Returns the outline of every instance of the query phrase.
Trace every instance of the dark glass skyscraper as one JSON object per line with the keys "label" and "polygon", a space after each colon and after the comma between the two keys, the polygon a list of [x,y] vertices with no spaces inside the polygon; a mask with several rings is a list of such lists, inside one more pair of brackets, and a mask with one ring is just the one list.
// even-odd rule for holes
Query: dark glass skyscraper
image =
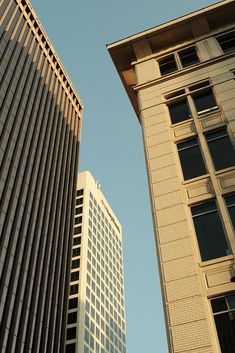
{"label": "dark glass skyscraper", "polygon": [[0,117],[0,271],[0,353],[29,353],[62,353],[64,349],[69,276],[71,256],[71,245],[74,217],[74,207],[82,109],[82,105],[68,78],[66,73],[28,1],[24,0],[2,0],[0,7],[1,26],[0,31],[1,80]]}

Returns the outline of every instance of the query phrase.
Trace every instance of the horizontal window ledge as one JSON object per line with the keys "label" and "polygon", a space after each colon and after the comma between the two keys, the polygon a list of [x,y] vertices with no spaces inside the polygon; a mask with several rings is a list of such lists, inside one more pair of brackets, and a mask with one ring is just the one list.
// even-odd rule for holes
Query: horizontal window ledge
{"label": "horizontal window ledge", "polygon": [[[199,63],[186,68],[180,69],[170,74],[163,76],[158,76],[160,77],[155,79],[147,82],[138,84],[133,87],[133,90],[136,91],[140,90],[153,85],[158,84],[165,81],[170,80],[176,77],[181,76],[188,73],[189,72],[201,69],[215,63],[223,61],[227,58],[233,57],[234,56],[234,52],[233,52],[226,54],[222,54],[219,56]],[[210,84],[212,85],[207,86],[207,88],[214,85]],[[149,60],[150,59],[146,59],[145,61]],[[170,93],[172,92],[167,92]]]}
{"label": "horizontal window ledge", "polygon": [[200,181],[205,179],[205,180],[210,178],[210,175],[209,174],[205,174],[201,176],[200,176],[187,180],[183,181],[182,184],[187,186],[194,183],[195,182]]}
{"label": "horizontal window ledge", "polygon": [[231,172],[234,171],[235,171],[235,166],[231,166],[233,167],[229,167],[218,171],[216,171],[213,173],[217,176],[219,176],[223,174],[228,173],[231,171]]}
{"label": "horizontal window ledge", "polygon": [[212,265],[225,262],[225,261],[229,261],[234,260],[234,256],[235,255],[232,254],[222,257],[211,260],[206,261],[202,262],[199,263],[199,266],[202,267],[212,266]]}
{"label": "horizontal window ledge", "polygon": [[188,117],[190,118],[186,119],[174,124],[171,124],[170,127],[174,129],[176,127],[187,125],[189,123],[194,121],[193,117]]}

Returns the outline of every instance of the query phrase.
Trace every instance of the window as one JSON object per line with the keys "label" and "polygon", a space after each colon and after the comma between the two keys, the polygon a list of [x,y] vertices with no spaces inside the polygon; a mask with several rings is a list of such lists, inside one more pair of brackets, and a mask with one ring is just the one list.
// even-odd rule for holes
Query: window
{"label": "window", "polygon": [[89,317],[86,313],[85,315],[85,324],[89,329],[90,323]]}
{"label": "window", "polygon": [[80,199],[76,199],[76,206],[82,204],[83,202],[83,198],[78,198]]}
{"label": "window", "polygon": [[159,61],[159,65],[160,71],[162,76],[169,74],[177,70],[178,69],[176,63],[174,55],[171,55]]}
{"label": "window", "polygon": [[195,64],[199,62],[199,60],[196,51],[195,47],[191,47],[179,52],[179,55],[181,63],[184,68]]}
{"label": "window", "polygon": [[85,341],[88,345],[89,343],[89,333],[85,328],[84,337]]}
{"label": "window", "polygon": [[197,177],[203,175],[207,173],[198,142],[198,138],[194,138],[187,141],[180,143],[177,144],[177,147],[181,164],[182,170],[184,177],[185,181],[186,180]]}
{"label": "window", "polygon": [[77,272],[71,272],[71,282],[79,280],[79,271],[75,271]]}
{"label": "window", "polygon": [[[176,71],[181,68],[185,68],[198,63],[199,61],[198,55],[197,54],[196,49],[193,45],[193,47],[187,48],[178,52],[174,54],[172,54],[159,60],[159,66],[162,77]],[[178,58],[178,62],[177,64],[176,58]]]}
{"label": "window", "polygon": [[80,226],[76,227],[74,229],[74,234],[80,234],[82,229],[82,227]]}
{"label": "window", "polygon": [[78,216],[80,217],[76,217],[75,220],[75,224],[83,223],[82,222],[82,216]]}
{"label": "window", "polygon": [[67,324],[72,324],[77,322],[77,312],[71,312],[73,313],[69,313],[67,319]]}
{"label": "window", "polygon": [[72,327],[67,329],[67,334],[66,339],[68,340],[75,339],[76,337],[76,327]]}
{"label": "window", "polygon": [[100,346],[98,342],[96,342],[95,345],[95,349],[96,353],[99,353],[100,351]]}
{"label": "window", "polygon": [[66,353],[75,353],[76,344],[74,343],[70,344],[67,344],[66,347]]}
{"label": "window", "polygon": [[72,269],[77,268],[80,266],[80,259],[77,259],[72,261],[72,266],[71,267]]}
{"label": "window", "polygon": [[78,304],[78,298],[72,298],[70,299],[69,300],[69,309],[72,309],[77,308]]}
{"label": "window", "polygon": [[227,196],[225,198],[226,205],[232,222],[234,228],[235,230],[235,194]]}
{"label": "window", "polygon": [[212,110],[218,109],[218,108],[212,89],[210,88],[205,91],[194,94],[193,97],[194,103],[198,114],[200,115],[208,112]]}
{"label": "window", "polygon": [[75,215],[81,214],[83,211],[83,207],[78,207],[80,208],[76,208],[75,211]]}
{"label": "window", "polygon": [[219,170],[233,166],[235,166],[235,151],[231,141],[227,133],[226,128],[223,129],[211,132],[205,134],[207,142],[214,165],[215,169],[215,170]]}
{"label": "window", "polygon": [[74,238],[73,243],[73,245],[80,245],[81,243],[81,236]]}
{"label": "window", "polygon": [[220,344],[221,352],[224,353],[235,353],[235,298],[235,294],[217,298],[211,300],[211,304],[214,317],[215,323]]}
{"label": "window", "polygon": [[80,249],[82,248],[79,247],[74,249],[73,249],[72,253],[72,257],[80,256]]}
{"label": "window", "polygon": [[209,202],[198,205],[191,208],[192,215],[197,238],[201,256],[202,261],[210,260],[222,257],[230,254],[231,253],[221,221],[219,213],[217,209],[216,203],[214,200]]}
{"label": "window", "polygon": [[185,98],[181,100],[168,106],[169,111],[171,119],[172,124],[175,124],[182,121],[190,119],[191,117],[190,111],[188,106],[187,99]]}
{"label": "window", "polygon": [[231,32],[217,38],[217,40],[221,47],[224,53],[228,53],[234,51],[235,49],[235,32]]}
{"label": "window", "polygon": [[200,82],[184,89],[166,95],[167,104],[172,124],[175,124],[192,118],[192,109],[193,109],[190,97],[191,96],[194,103],[194,110],[196,107],[197,115],[201,115],[209,112],[213,112],[218,109],[218,108],[213,92],[212,88],[210,86],[210,81],[206,81]]}
{"label": "window", "polygon": [[94,349],[94,339],[92,335],[90,335],[90,345],[91,349]]}
{"label": "window", "polygon": [[72,295],[78,293],[78,284],[74,284],[76,285],[71,285],[70,288],[70,295]]}
{"label": "window", "polygon": [[84,346],[84,353],[90,353],[90,352],[89,348],[85,345]]}
{"label": "window", "polygon": [[78,191],[77,189],[76,196],[78,197],[83,195],[84,193],[84,189],[79,189]]}

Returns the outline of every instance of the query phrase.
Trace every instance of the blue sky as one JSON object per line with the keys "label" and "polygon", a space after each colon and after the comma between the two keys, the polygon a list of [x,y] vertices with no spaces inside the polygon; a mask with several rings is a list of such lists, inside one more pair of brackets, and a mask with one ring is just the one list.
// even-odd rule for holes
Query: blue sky
{"label": "blue sky", "polygon": [[81,98],[85,105],[79,167],[80,171],[89,170],[101,185],[102,190],[123,226],[124,260],[127,327],[127,353],[168,353],[161,298],[155,251],[153,230],[141,131],[140,126],[107,51],[106,44],[123,38],[209,5],[215,2],[207,0],[143,0],[104,0],[96,1],[88,0],[84,1],[72,0],[30,0],[39,18]]}

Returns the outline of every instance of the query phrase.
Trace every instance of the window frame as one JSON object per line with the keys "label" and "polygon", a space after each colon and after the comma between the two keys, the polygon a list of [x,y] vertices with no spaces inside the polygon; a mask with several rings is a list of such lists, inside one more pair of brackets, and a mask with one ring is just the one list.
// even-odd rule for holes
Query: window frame
{"label": "window frame", "polygon": [[[197,178],[207,175],[208,173],[206,162],[204,159],[202,151],[200,144],[200,141],[197,135],[191,137],[186,140],[176,142],[176,145],[180,163],[179,163],[181,167],[183,178],[186,182],[194,179]],[[205,173],[199,174],[195,176],[190,177],[186,177],[187,170],[185,168],[185,162],[184,164],[181,158],[181,152],[187,150],[194,149],[195,151],[195,147],[197,147],[199,152],[200,152],[201,162],[204,162],[203,163],[205,171]],[[192,144],[191,145],[180,148],[179,145],[181,145],[188,142],[192,142]],[[202,163],[201,164],[200,168],[201,166],[202,168]],[[193,144],[194,139],[195,141]],[[196,142],[197,140],[197,144]]]}
{"label": "window frame", "polygon": [[[160,71],[161,77],[164,77],[173,73],[174,72],[178,71],[179,69],[177,63],[176,58],[174,53],[167,55],[163,57],[158,60],[159,69]],[[174,59],[170,61],[175,63],[175,69],[172,70],[166,73],[162,73],[161,68],[162,66],[166,66],[170,62],[169,60],[167,64],[167,59],[172,57]]]}
{"label": "window frame", "polygon": [[[198,247],[199,255],[202,263],[221,261],[221,258],[225,257],[230,256],[233,254],[232,250],[232,246],[230,240],[229,235],[225,226],[224,225],[223,217],[216,199],[212,199],[206,200],[197,204],[194,204],[189,206],[190,208],[194,230]],[[227,245],[228,248],[225,250],[229,250],[231,252],[221,256],[205,259],[203,259],[202,248],[200,245],[200,240],[201,234],[198,234],[196,228],[195,221],[194,223],[194,218],[198,218],[198,217],[210,214],[216,213],[217,212],[219,220],[221,224],[221,229],[223,230],[224,240],[226,241]],[[193,213],[192,209],[198,207],[196,206],[201,206],[212,203],[213,201],[215,205],[215,208],[210,210],[205,211],[201,211],[197,214],[193,214]],[[204,236],[206,235],[202,235],[202,237]]]}
{"label": "window frame", "polygon": [[[164,95],[165,103],[167,107],[170,124],[173,127],[179,125],[196,118],[200,119],[208,115],[220,112],[220,107],[217,100],[212,83],[210,82],[209,78],[202,81],[197,82],[185,87],[182,87],[175,91],[168,93]],[[172,122],[170,111],[169,107],[174,105],[184,100],[186,100],[188,108],[190,114],[188,119],[184,119],[178,122]],[[211,91],[213,95],[214,100],[216,104],[216,106],[208,108],[198,112],[193,98],[207,91]]]}
{"label": "window frame", "polygon": [[[214,325],[216,333],[218,340],[219,345],[221,352],[221,353],[226,351],[223,348],[227,349],[226,348],[222,346],[223,340],[221,343],[221,338],[224,339],[224,337],[221,337],[221,332],[223,335],[223,332],[219,331],[218,328],[219,323],[217,318],[220,316],[228,314],[231,322],[231,313],[235,318],[235,306],[230,308],[229,306],[229,302],[227,298],[232,297],[234,297],[235,299],[235,292],[233,291],[231,292],[226,293],[223,295],[221,295],[211,298],[210,299],[211,312],[213,317]],[[212,303],[212,302],[217,300],[218,301],[220,299],[224,299],[224,301],[226,304],[226,308],[218,308],[218,310],[215,310],[215,306]],[[231,343],[231,342],[226,341],[226,344]],[[223,320],[223,324],[224,326],[224,322]]]}
{"label": "window frame", "polygon": [[[231,143],[230,148],[233,148],[235,154],[235,146],[233,141],[230,136],[226,125],[223,126],[217,129],[214,129],[204,132],[204,136],[206,141],[208,150],[213,166],[214,170],[217,172],[219,172],[228,168],[235,168],[235,163],[232,165],[224,166],[221,168],[217,168],[219,167],[215,164],[219,163],[214,161],[216,160],[214,159],[218,158],[218,152],[214,153],[210,147],[211,146],[212,146],[213,141],[217,141],[221,140],[225,138]],[[219,136],[213,138],[209,140],[207,137],[209,135],[215,134],[217,132],[222,132],[223,134]]]}
{"label": "window frame", "polygon": [[[176,99],[176,100],[168,104],[167,105],[170,118],[172,126],[173,125],[179,124],[181,123],[188,120],[192,119],[192,114],[187,96],[182,97]],[[186,104],[189,115],[188,113],[188,118],[184,118],[181,120],[175,122],[172,120],[176,120],[172,114],[171,116],[171,112],[170,108],[174,106],[178,105],[182,102],[184,102],[185,100],[185,106]]]}
{"label": "window frame", "polygon": [[[234,52],[235,51],[235,47],[234,45],[234,49],[226,51],[226,49],[224,50],[219,40],[219,39],[233,34],[234,39],[233,39],[235,42],[235,30],[231,30],[227,32],[219,35],[215,37],[217,38],[216,39],[224,55],[225,54],[229,54]],[[229,41],[227,40],[228,41],[224,41],[223,44]]]}
{"label": "window frame", "polygon": [[[193,67],[192,66],[197,64],[200,63],[200,59],[198,53],[198,51],[196,45],[192,46],[191,46],[183,49],[177,52],[177,56],[178,55],[181,66],[184,69],[189,67]],[[182,61],[181,54],[181,53],[186,52],[191,50],[189,49],[194,49],[197,59],[197,61],[191,64],[185,66]]]}
{"label": "window frame", "polygon": [[[219,110],[219,107],[217,103],[216,97],[214,93],[213,88],[212,86],[208,87],[207,87],[199,89],[196,92],[192,91],[191,96],[196,112],[198,116],[203,116],[211,112],[213,112]],[[213,98],[216,104],[216,105],[213,106],[202,110],[198,110],[197,108],[197,104],[195,102],[195,98],[196,98],[201,95],[205,94],[210,91],[211,91]]]}
{"label": "window frame", "polygon": [[227,212],[231,225],[231,226],[234,230],[235,232],[235,221],[233,222],[231,214],[229,209],[231,208],[235,208],[235,201],[235,200],[231,202],[234,202],[234,203],[230,204],[227,203],[226,199],[231,198],[229,197],[233,197],[235,198],[235,193],[231,193],[229,194],[223,196],[223,197],[225,205]]}
{"label": "window frame", "polygon": [[[157,61],[160,73],[160,76],[163,77],[170,75],[175,72],[192,67],[197,64],[201,63],[200,57],[198,51],[198,49],[196,44],[197,43],[193,44],[184,48],[180,48],[180,49],[167,54],[161,57],[157,58]],[[191,50],[189,49],[194,49],[196,56],[198,61],[188,65],[184,65],[182,61],[181,54],[181,53],[186,52]],[[167,61],[168,57],[169,58],[171,57],[174,59],[171,61],[175,63],[175,69],[171,71],[166,73],[162,73],[161,68],[161,62]],[[167,65],[167,63],[163,64],[163,65]]]}

